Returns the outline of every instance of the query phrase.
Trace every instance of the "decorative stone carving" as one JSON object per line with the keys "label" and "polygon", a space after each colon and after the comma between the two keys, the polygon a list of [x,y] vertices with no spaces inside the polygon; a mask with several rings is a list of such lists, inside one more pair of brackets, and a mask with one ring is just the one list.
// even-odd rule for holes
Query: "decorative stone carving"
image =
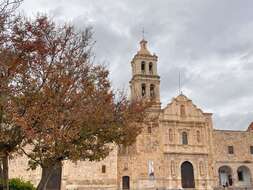
{"label": "decorative stone carving", "polygon": [[199,163],[199,171],[201,176],[204,176],[205,174],[205,168],[204,163],[205,162],[201,161]]}
{"label": "decorative stone carving", "polygon": [[173,142],[174,140],[173,130],[171,129],[168,130],[169,136],[169,142]]}
{"label": "decorative stone carving", "polygon": [[172,160],[171,163],[171,173],[172,177],[176,177],[176,164],[174,160]]}

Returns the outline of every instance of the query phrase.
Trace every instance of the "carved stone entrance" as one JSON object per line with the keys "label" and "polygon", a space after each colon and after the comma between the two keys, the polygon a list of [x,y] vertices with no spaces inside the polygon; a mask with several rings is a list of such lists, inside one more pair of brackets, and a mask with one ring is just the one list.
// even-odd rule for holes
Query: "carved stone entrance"
{"label": "carved stone entrance", "polygon": [[182,187],[185,188],[195,188],[194,173],[193,169],[193,165],[189,162],[187,161],[183,163],[182,162],[181,169],[181,177]]}

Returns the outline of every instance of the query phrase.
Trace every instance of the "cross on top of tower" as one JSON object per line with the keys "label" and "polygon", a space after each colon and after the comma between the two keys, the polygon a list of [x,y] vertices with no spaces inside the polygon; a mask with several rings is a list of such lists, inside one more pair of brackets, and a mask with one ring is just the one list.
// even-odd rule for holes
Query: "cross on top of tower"
{"label": "cross on top of tower", "polygon": [[142,38],[144,41],[145,37],[145,31],[143,26],[142,33]]}
{"label": "cross on top of tower", "polygon": [[142,54],[151,55],[147,48],[147,41],[145,39],[145,31],[143,26],[142,33],[142,40],[140,42],[140,51],[139,49],[138,54]]}
{"label": "cross on top of tower", "polygon": [[179,95],[183,95],[182,82],[181,72],[179,70],[178,86],[179,84],[178,89],[179,87],[178,91],[179,89]]}

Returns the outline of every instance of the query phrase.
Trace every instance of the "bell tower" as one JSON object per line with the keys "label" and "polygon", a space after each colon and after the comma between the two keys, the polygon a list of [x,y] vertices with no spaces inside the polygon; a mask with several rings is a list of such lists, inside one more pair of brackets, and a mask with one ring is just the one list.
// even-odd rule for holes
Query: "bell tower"
{"label": "bell tower", "polygon": [[147,99],[148,100],[154,100],[156,104],[155,106],[160,108],[160,77],[157,72],[157,63],[158,57],[154,54],[152,55],[149,51],[147,47],[147,41],[143,38],[140,42],[140,48],[136,55],[133,58],[131,62],[132,72],[132,78],[130,82],[131,95],[131,99],[134,100],[141,98]]}

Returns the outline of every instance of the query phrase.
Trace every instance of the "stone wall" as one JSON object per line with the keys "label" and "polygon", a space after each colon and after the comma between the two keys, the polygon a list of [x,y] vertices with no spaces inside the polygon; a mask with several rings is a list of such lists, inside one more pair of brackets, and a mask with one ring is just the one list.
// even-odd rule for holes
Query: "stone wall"
{"label": "stone wall", "polygon": [[41,178],[41,169],[39,168],[35,170],[28,170],[28,159],[24,156],[15,155],[14,158],[9,161],[9,177],[12,178],[21,178],[25,180],[30,181],[31,181],[36,187],[39,182]]}
{"label": "stone wall", "polygon": [[[113,150],[107,158],[103,160],[98,162],[82,161],[75,163],[69,162],[71,161],[64,162],[63,166],[62,177],[62,189],[67,189],[71,190],[78,189],[80,190],[85,189],[94,190],[104,188],[102,189],[113,190],[117,189],[117,147],[115,146]],[[28,170],[28,161],[26,157],[22,156],[16,156],[15,158],[10,160],[9,170],[10,178],[21,178],[25,180],[30,181],[36,186],[39,182],[41,178],[41,169],[39,168],[36,170]],[[105,167],[105,173],[102,172],[102,167]]]}
{"label": "stone wall", "polygon": [[[253,146],[253,131],[243,131],[215,130],[213,131],[214,147],[214,153],[215,167],[214,169],[215,173],[214,177],[216,180],[216,186],[218,186],[220,182],[219,179],[219,168],[224,167],[230,168],[233,181],[233,186],[242,186],[243,184],[238,179],[238,175],[237,171],[239,167],[245,167],[249,169],[251,181],[251,186],[253,183],[252,184],[253,166],[253,154],[251,154],[250,150],[250,146]],[[228,151],[228,146],[233,146],[234,152],[233,154],[229,154]]]}
{"label": "stone wall", "polygon": [[[102,189],[100,188],[109,189],[117,189],[117,147],[115,146],[113,150],[107,158],[98,162],[82,161],[76,162],[78,163],[67,162],[64,164],[63,173],[63,182],[67,190],[68,189],[74,189],[78,188],[79,190],[84,189]],[[103,172],[101,167],[105,167],[105,171]]]}

